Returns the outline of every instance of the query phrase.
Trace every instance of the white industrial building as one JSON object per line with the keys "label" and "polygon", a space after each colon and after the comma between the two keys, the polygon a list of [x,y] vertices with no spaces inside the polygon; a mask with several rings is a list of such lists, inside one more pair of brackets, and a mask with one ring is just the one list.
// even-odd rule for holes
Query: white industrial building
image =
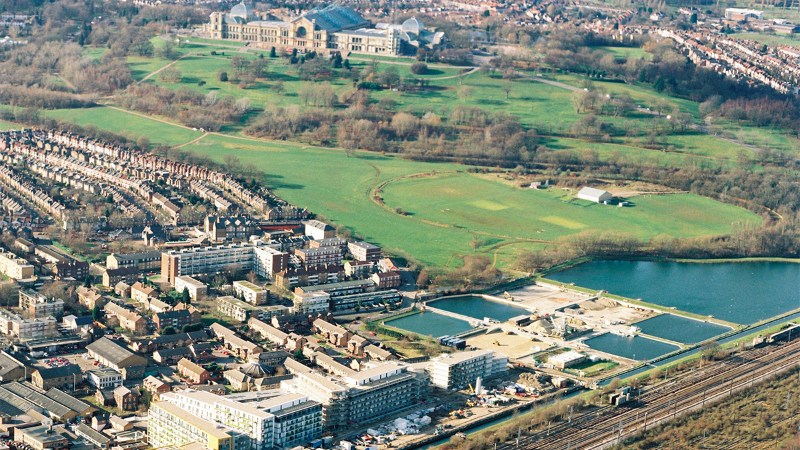
{"label": "white industrial building", "polygon": [[432,385],[446,389],[461,389],[474,382],[478,377],[487,378],[506,372],[508,363],[507,357],[496,353],[490,350],[475,350],[441,355],[431,360],[427,368]]}
{"label": "white industrial building", "polygon": [[597,203],[603,203],[612,200],[613,196],[610,192],[590,187],[584,187],[577,193],[577,198]]}

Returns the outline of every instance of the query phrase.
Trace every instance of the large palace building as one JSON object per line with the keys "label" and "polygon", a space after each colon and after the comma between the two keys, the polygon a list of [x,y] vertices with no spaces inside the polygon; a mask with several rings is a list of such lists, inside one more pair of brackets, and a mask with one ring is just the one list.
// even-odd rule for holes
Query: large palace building
{"label": "large palace building", "polygon": [[274,47],[279,50],[290,50],[297,49],[300,53],[311,51],[327,54],[338,52],[344,55],[352,53],[392,56],[415,52],[418,47],[432,48],[442,44],[444,33],[425,30],[422,24],[416,18],[408,19],[402,25],[389,24],[378,24],[375,28],[358,13],[350,8],[338,5],[330,5],[324,8],[312,10],[302,15],[284,20],[273,20],[265,15],[257,16],[249,6],[243,2],[234,6],[229,13],[214,12],[210,16],[210,23],[206,25],[206,32],[214,39],[225,39],[252,43],[256,47],[268,49]]}

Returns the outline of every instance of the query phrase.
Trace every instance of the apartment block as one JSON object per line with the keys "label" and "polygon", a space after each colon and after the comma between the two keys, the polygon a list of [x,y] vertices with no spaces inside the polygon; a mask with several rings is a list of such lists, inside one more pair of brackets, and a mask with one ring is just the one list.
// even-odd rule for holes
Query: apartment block
{"label": "apartment block", "polygon": [[243,439],[236,439],[243,435],[239,433],[230,433],[211,422],[194,416],[174,405],[164,401],[160,401],[151,404],[148,414],[148,441],[150,446],[154,448],[175,448],[196,443],[209,450],[249,450],[249,440]]}
{"label": "apartment block", "polygon": [[161,251],[149,251],[145,252],[122,254],[112,254],[107,256],[106,263],[106,267],[109,269],[134,268],[141,272],[147,272],[159,270],[161,262]]}
{"label": "apartment block", "polygon": [[14,253],[8,252],[2,252],[0,255],[0,272],[8,277],[16,280],[25,279],[31,279],[34,275],[34,267],[24,259],[17,257]]}
{"label": "apartment block", "polygon": [[310,248],[333,247],[338,248],[343,257],[347,253],[347,243],[346,239],[335,237],[328,238],[319,240],[313,240],[309,241],[308,246]]}
{"label": "apartment block", "polygon": [[327,292],[310,292],[308,293],[294,293],[293,306],[294,312],[298,314],[311,315],[319,313],[324,313],[329,310],[331,297]]}
{"label": "apartment block", "polygon": [[256,246],[254,249],[254,265],[253,269],[258,275],[267,279],[272,279],[275,273],[283,271],[287,269],[289,258],[289,254],[275,249],[268,246]]}
{"label": "apartment block", "polygon": [[216,299],[217,311],[225,315],[241,322],[244,322],[248,320],[252,312],[256,310],[255,306],[231,296],[223,296]]}
{"label": "apartment block", "polygon": [[432,384],[445,389],[461,389],[474,382],[477,377],[488,378],[506,372],[508,361],[506,357],[489,350],[475,350],[441,355],[431,360],[427,368]]}
{"label": "apartment block", "polygon": [[278,287],[289,290],[297,287],[321,284],[337,283],[343,280],[345,274],[341,266],[326,266],[328,267],[307,268],[303,267],[287,269],[280,272],[275,273],[273,279],[273,284]]}
{"label": "apartment block", "polygon": [[51,316],[41,318],[25,319],[18,315],[5,310],[0,310],[0,333],[11,336],[15,336],[22,340],[33,339],[55,336],[57,333],[57,320]]}
{"label": "apartment block", "polygon": [[250,317],[262,320],[269,320],[275,316],[280,316],[290,313],[290,308],[281,305],[263,306],[255,306],[249,303],[231,296],[223,296],[216,299],[217,311],[241,322],[246,322]]}
{"label": "apartment block", "polygon": [[179,310],[166,311],[154,314],[153,320],[156,327],[160,331],[167,327],[172,327],[177,330],[181,330],[184,326],[191,325],[201,322],[201,314],[199,310],[190,311],[186,309],[181,309]]}
{"label": "apartment block", "polygon": [[49,298],[34,291],[19,290],[19,306],[23,313],[32,318],[54,317],[59,319],[63,316],[64,308],[64,303],[61,299]]}
{"label": "apartment block", "polygon": [[337,297],[361,293],[364,292],[373,291],[375,287],[375,283],[372,280],[369,279],[365,280],[355,280],[307,286],[299,286],[294,289],[294,293],[324,292],[328,293],[332,298]]}
{"label": "apartment block", "polygon": [[336,266],[341,265],[342,261],[342,255],[340,249],[337,247],[319,247],[315,248],[296,249],[293,253],[300,259],[304,267],[308,268],[312,268],[335,265]]}
{"label": "apartment block", "polygon": [[190,276],[215,274],[235,268],[247,271],[254,270],[259,276],[270,278],[273,273],[284,269],[288,261],[288,255],[268,247],[262,243],[236,243],[230,244],[172,250],[162,253],[161,262],[161,276],[174,286],[176,277],[186,275]]}
{"label": "apartment block", "polygon": [[[312,401],[304,394],[282,394],[266,398],[257,395],[241,394],[229,398],[205,392],[186,390],[161,395],[163,402],[171,404],[186,415],[215,425],[219,429],[241,438],[237,439],[250,450],[277,450],[305,444],[319,437],[322,432],[322,406],[317,402]],[[154,430],[158,435],[162,430]]]}
{"label": "apartment block", "polygon": [[367,424],[414,404],[420,400],[424,383],[420,374],[408,370],[408,366],[397,362],[383,362],[371,365],[360,371],[355,371],[343,366],[334,374],[323,375],[288,357],[284,366],[295,376],[292,380],[281,381],[281,389],[290,392],[301,393],[323,405],[323,423],[326,429],[335,429],[344,427],[351,423]]}
{"label": "apartment block", "polygon": [[187,289],[189,292],[190,299],[194,301],[205,298],[207,294],[207,285],[189,276],[179,276],[175,278],[174,287],[177,292],[182,292]]}
{"label": "apartment block", "polygon": [[348,243],[348,250],[355,260],[376,263],[381,259],[381,248],[368,242],[358,241]]}
{"label": "apartment block", "polygon": [[78,260],[55,247],[50,245],[40,245],[35,248],[34,253],[45,262],[53,275],[60,279],[64,279],[71,278],[77,280],[84,280],[89,274],[89,265],[87,262]]}
{"label": "apartment block", "polygon": [[253,305],[260,305],[266,303],[268,298],[268,292],[263,288],[248,281],[241,280],[233,282],[233,289],[236,296]]}

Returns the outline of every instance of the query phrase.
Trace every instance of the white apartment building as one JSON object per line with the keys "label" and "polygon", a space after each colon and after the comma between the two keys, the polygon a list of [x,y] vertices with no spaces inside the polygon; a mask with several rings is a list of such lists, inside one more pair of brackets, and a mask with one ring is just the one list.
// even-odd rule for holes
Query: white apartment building
{"label": "white apartment building", "polygon": [[217,298],[216,302],[217,306],[217,311],[225,315],[241,322],[247,321],[252,313],[256,310],[256,307],[248,303],[231,296],[223,296]]}
{"label": "white apartment building", "polygon": [[254,270],[259,276],[270,278],[273,273],[284,269],[288,261],[288,254],[275,250],[261,242],[239,243],[172,250],[162,253],[161,268],[161,274],[169,283],[174,285],[176,277],[181,276],[205,275],[218,273],[235,268],[245,271]]}
{"label": "white apartment building", "polygon": [[248,281],[242,280],[232,282],[233,289],[236,296],[253,305],[260,305],[266,303],[268,295],[267,291],[263,288]]}
{"label": "white apartment building", "polygon": [[189,413],[197,418],[247,436],[251,450],[268,450],[288,448],[306,443],[319,437],[322,432],[322,408],[320,404],[309,400],[307,396],[299,394],[278,395],[267,399],[257,396],[237,396],[236,401],[210,393],[189,390],[161,395],[162,400],[172,404],[185,413]]}
{"label": "white apartment building", "polygon": [[0,333],[7,335],[14,336],[24,340],[27,339],[36,339],[53,336],[57,335],[57,322],[55,318],[49,317],[30,319],[25,319],[18,315],[5,310],[0,310]]}
{"label": "white apartment building", "polygon": [[181,293],[185,290],[188,290],[190,298],[193,301],[204,298],[207,293],[207,285],[189,276],[177,276],[175,278],[174,287],[176,291]]}
{"label": "white apartment building", "polygon": [[432,384],[445,389],[460,389],[465,387],[470,383],[474,383],[477,377],[487,378],[507,371],[508,358],[489,350],[475,350],[441,355],[431,360],[427,368]]}
{"label": "white apartment building", "polygon": [[212,422],[193,416],[172,403],[162,401],[151,404],[148,413],[148,441],[151,448],[175,448],[190,444],[196,443],[209,450],[249,450],[250,439],[234,439],[243,435],[230,432]]}
{"label": "white apartment building", "polygon": [[18,257],[14,254],[10,252],[2,252],[0,255],[0,272],[9,277],[16,280],[33,278],[34,274],[34,267],[24,259]]}
{"label": "white apartment building", "polygon": [[360,371],[339,371],[335,374],[321,374],[288,357],[285,363],[287,370],[294,375],[293,379],[281,382],[281,389],[290,392],[301,393],[322,404],[324,426],[328,429],[344,428],[349,423],[368,423],[412,405],[420,399],[423,383],[419,374],[409,371],[407,366],[397,362],[386,362],[374,365]]}
{"label": "white apartment building", "polygon": [[298,314],[308,314],[313,315],[319,313],[324,313],[328,311],[330,306],[330,296],[327,292],[318,291],[314,292],[294,293],[293,306],[294,312]]}
{"label": "white apartment building", "polygon": [[258,275],[267,279],[271,279],[273,274],[284,270],[287,268],[289,257],[288,253],[277,250],[271,247],[262,245],[254,247],[253,271],[257,273]]}

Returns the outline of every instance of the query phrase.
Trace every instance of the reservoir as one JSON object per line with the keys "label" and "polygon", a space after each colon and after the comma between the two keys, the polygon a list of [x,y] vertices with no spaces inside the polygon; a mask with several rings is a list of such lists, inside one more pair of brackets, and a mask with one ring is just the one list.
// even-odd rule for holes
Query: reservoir
{"label": "reservoir", "polygon": [[686,344],[699,343],[732,330],[727,327],[712,323],[704,322],[670,314],[664,314],[633,324],[640,328],[642,333],[661,338]]}
{"label": "reservoir", "polygon": [[640,298],[645,301],[706,316],[711,315],[727,321],[742,324],[751,324],[795,309],[800,308],[800,264],[784,262],[751,262],[697,263],[638,261],[593,261],[547,276],[552,279],[598,290],[606,290],[611,293],[634,299]]}
{"label": "reservoir", "polygon": [[481,320],[488,317],[502,322],[519,315],[529,315],[531,312],[523,308],[500,302],[487,300],[480,296],[472,295],[447,298],[439,300],[428,302],[429,306],[446,311],[451,312]]}
{"label": "reservoir", "polygon": [[446,335],[454,335],[474,328],[467,322],[462,320],[439,314],[429,311],[427,311],[388,321],[384,324],[394,327],[420,334],[435,337],[440,337]]}
{"label": "reservoir", "polygon": [[652,359],[679,349],[677,346],[639,336],[627,337],[621,336],[611,333],[607,333],[600,336],[588,339],[583,342],[593,349],[639,361]]}

